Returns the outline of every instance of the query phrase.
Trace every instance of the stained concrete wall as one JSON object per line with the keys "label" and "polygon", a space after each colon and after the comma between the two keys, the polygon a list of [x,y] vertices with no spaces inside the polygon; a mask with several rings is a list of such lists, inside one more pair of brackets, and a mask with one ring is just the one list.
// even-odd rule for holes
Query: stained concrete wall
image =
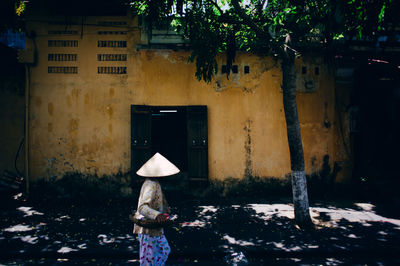
{"label": "stained concrete wall", "polygon": [[[81,24],[81,18],[70,18],[67,28],[60,17],[41,18],[29,24],[29,29],[35,31],[38,56],[38,65],[32,69],[31,81],[30,138],[30,155],[31,175],[33,179],[48,178],[52,176],[61,177],[67,172],[77,172],[85,174],[113,175],[119,172],[126,173],[130,171],[130,108],[132,104],[164,106],[208,105],[209,151],[209,178],[221,181],[229,177],[240,178],[245,176],[276,177],[280,178],[290,173],[290,162],[282,100],[280,63],[272,58],[263,58],[239,52],[235,62],[239,67],[239,73],[231,75],[228,81],[224,74],[218,74],[210,84],[200,82],[194,77],[195,65],[186,62],[190,53],[184,51],[136,49],[140,39],[140,30],[134,20],[127,17],[87,17]],[[347,161],[338,133],[338,122],[335,112],[335,96],[333,75],[319,59],[310,59],[297,62],[299,83],[298,103],[301,131],[303,140],[307,174],[321,171],[324,155],[328,155],[331,168],[335,161]],[[116,53],[127,54],[127,62],[97,62],[97,55],[102,53]],[[127,66],[127,74],[117,75],[97,73],[97,66]],[[60,74],[48,73],[48,66],[78,66],[78,74]],[[111,48],[97,47],[97,40],[127,40],[127,48]],[[48,53],[77,54],[77,61],[57,62],[48,61]],[[48,40],[78,40],[78,47],[48,47]],[[95,26],[102,21],[126,21],[128,25],[115,27]],[[72,35],[51,35],[48,31],[61,31],[65,29],[78,32]],[[127,31],[126,35],[99,35],[98,31]],[[313,69],[318,65],[318,76],[313,70],[301,75],[304,66]],[[306,81],[313,81],[310,92],[303,88]],[[250,74],[244,74],[243,66],[250,66]],[[45,22],[59,19],[59,24]],[[221,56],[218,61],[221,66],[225,57]]]}

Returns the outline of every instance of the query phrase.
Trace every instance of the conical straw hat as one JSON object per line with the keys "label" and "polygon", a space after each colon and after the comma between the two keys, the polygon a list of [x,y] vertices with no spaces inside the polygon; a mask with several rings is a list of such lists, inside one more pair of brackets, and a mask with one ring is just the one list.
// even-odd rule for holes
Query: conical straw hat
{"label": "conical straw hat", "polygon": [[136,173],[137,175],[145,177],[161,177],[173,175],[179,173],[180,171],[178,168],[163,156],[159,153],[156,153],[153,157],[148,160]]}

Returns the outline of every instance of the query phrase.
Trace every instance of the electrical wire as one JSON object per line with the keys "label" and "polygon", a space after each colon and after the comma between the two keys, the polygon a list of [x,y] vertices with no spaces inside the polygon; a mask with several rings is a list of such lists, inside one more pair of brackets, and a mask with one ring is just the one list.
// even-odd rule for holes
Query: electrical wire
{"label": "electrical wire", "polygon": [[20,154],[22,148],[25,142],[25,137],[23,137],[19,145],[19,147],[15,157],[14,164],[17,175],[21,177],[25,177],[24,176],[18,169],[17,164],[18,158]]}

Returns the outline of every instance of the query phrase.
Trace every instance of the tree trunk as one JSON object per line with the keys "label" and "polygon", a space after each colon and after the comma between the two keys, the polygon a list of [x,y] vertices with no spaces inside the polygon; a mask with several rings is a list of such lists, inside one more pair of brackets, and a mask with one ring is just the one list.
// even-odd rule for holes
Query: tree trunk
{"label": "tree trunk", "polygon": [[306,179],[304,163],[304,157],[299,124],[296,99],[296,75],[294,63],[295,59],[295,54],[291,51],[285,51],[285,56],[283,59],[282,64],[283,82],[282,80],[283,100],[287,130],[287,134],[290,153],[291,167],[291,177],[293,198],[295,217],[296,223],[301,227],[306,227],[312,225],[312,222],[310,217]]}

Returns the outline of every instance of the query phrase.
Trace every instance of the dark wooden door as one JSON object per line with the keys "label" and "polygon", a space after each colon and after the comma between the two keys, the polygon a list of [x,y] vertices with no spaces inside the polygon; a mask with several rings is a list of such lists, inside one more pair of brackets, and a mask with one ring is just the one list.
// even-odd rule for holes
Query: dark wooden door
{"label": "dark wooden door", "polygon": [[132,105],[131,108],[131,174],[132,178],[137,177],[136,173],[139,168],[152,156],[151,151],[151,107],[142,105]]}
{"label": "dark wooden door", "polygon": [[207,110],[207,106],[187,106],[187,131],[188,163],[188,176],[189,180],[196,181],[208,181],[208,139]]}

